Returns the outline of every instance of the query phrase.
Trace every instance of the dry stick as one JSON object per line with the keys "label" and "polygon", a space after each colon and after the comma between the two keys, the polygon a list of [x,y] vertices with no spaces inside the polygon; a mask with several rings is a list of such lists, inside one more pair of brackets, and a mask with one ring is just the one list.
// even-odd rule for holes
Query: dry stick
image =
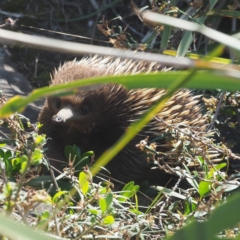
{"label": "dry stick", "polygon": [[211,123],[208,128],[208,132],[210,129],[211,131],[214,126],[216,120],[219,113],[220,109],[224,96],[226,92],[224,91],[222,91],[220,95],[220,97],[217,108],[216,107],[216,111],[213,118]]}
{"label": "dry stick", "polygon": [[27,225],[29,226],[29,225],[26,218],[25,214],[23,214],[22,209],[18,203],[15,203],[15,206],[19,213],[22,218],[23,222]]}
{"label": "dry stick", "polygon": [[75,55],[92,54],[124,58],[129,58],[137,60],[141,60],[161,63],[170,66],[174,66],[186,68],[190,68],[194,66],[194,61],[185,57],[181,57],[181,59],[169,56],[166,56],[161,54],[140,52],[126,51],[119,49],[108,48],[108,47],[97,46],[66,41],[43,37],[29,35],[29,34],[18,33],[0,29],[0,42],[6,44],[10,45],[11,44],[18,45],[22,46],[22,45],[34,48],[55,51],[71,54],[72,53]]}
{"label": "dry stick", "polygon": [[50,163],[49,160],[45,154],[44,155],[44,156],[47,162],[49,167],[49,171],[53,182],[55,186],[57,191],[61,190],[60,189],[58,185],[54,174]]}
{"label": "dry stick", "polygon": [[105,2],[105,0],[102,2],[101,7],[99,7],[97,3],[96,4],[95,0],[91,0],[93,6],[96,5],[94,6],[99,8],[99,12],[98,12],[95,20],[93,29],[92,31],[90,44],[92,45],[93,43],[94,38],[93,38],[95,34],[98,20],[100,16],[102,7],[104,6]]}
{"label": "dry stick", "polygon": [[[51,30],[40,28],[35,27],[31,26],[23,25],[22,23],[21,27],[33,29],[40,31],[52,33],[61,35],[68,36],[76,38],[91,40],[92,40],[105,43],[110,43],[107,41],[96,39],[92,39],[92,38],[79,35],[70,34],[68,33],[62,32]],[[1,28],[1,24],[0,26]]]}
{"label": "dry stick", "polygon": [[237,117],[238,121],[238,126],[240,130],[240,116],[239,109],[237,109],[236,112]]}
{"label": "dry stick", "polygon": [[35,80],[37,78],[38,66],[39,55],[38,53],[35,59],[35,65],[34,76]]}
{"label": "dry stick", "polygon": [[[162,218],[160,213],[164,210],[164,208],[168,203],[170,200],[171,196],[169,195],[166,196],[166,201],[163,202],[162,206],[159,211],[159,223],[161,228],[164,229],[162,221]],[[173,188],[171,192],[175,192],[180,183],[182,179],[181,177],[180,177],[177,182]]]}

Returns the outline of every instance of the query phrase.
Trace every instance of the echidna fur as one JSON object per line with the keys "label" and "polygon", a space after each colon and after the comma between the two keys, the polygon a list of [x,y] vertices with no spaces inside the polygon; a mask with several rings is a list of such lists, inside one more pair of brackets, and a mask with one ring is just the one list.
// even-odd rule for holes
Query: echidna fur
{"label": "echidna fur", "polygon": [[[104,84],[102,85],[86,87],[81,88],[77,94],[69,96],[58,97],[48,97],[39,116],[39,120],[43,125],[40,130],[41,133],[45,133],[49,139],[47,155],[51,158],[63,160],[64,156],[63,150],[65,145],[77,145],[83,152],[93,150],[95,154],[96,159],[105,151],[114,144],[125,131],[129,125],[141,117],[149,107],[165,94],[165,89],[140,89],[128,90],[121,85],[113,84]],[[172,176],[161,171],[152,171],[145,158],[140,150],[136,148],[137,144],[148,136],[152,140],[165,132],[166,124],[180,123],[195,127],[200,131],[206,131],[206,121],[201,112],[201,108],[198,102],[198,97],[194,97],[189,90],[181,89],[166,103],[164,109],[157,114],[158,119],[162,119],[165,123],[153,118],[135,138],[107,165],[107,169],[111,172],[111,176],[126,183],[133,180],[138,183],[144,180],[148,180],[153,184],[159,184],[164,185],[168,183]],[[83,79],[98,76],[126,74],[135,74],[141,72],[152,72],[161,70],[161,65],[157,63],[152,63],[141,61],[117,59],[106,57],[103,58],[96,56],[95,57],[85,58],[79,61],[74,60],[66,63],[54,72],[50,85],[54,85],[71,82],[77,79]],[[157,142],[157,150],[162,152],[170,150],[167,142],[163,140]]]}

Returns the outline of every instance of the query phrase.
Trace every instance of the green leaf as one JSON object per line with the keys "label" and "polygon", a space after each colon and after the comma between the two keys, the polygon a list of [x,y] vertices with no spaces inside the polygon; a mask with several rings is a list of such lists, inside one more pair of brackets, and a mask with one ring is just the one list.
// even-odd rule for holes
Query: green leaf
{"label": "green leaf", "polygon": [[10,182],[6,184],[5,184],[3,188],[3,192],[6,198],[10,197],[12,194],[13,190],[13,186]]}
{"label": "green leaf", "polygon": [[207,179],[213,179],[214,178],[214,174],[219,170],[225,167],[226,167],[227,164],[225,163],[221,163],[215,166],[213,167],[215,168],[211,167],[211,168],[209,172],[208,171]]}
{"label": "green leaf", "polygon": [[168,44],[168,42],[172,28],[173,27],[165,25],[164,28],[162,35],[160,48],[161,48],[162,51],[165,50]]}
{"label": "green leaf", "polygon": [[[132,181],[128,183],[123,187],[122,191],[131,191],[131,190],[134,185],[134,181]],[[123,194],[124,196],[124,193]]]}
{"label": "green leaf", "polygon": [[88,151],[81,155],[80,159],[79,159],[76,161],[75,162],[74,167],[79,170],[83,170],[81,169],[87,165],[89,166],[90,164],[90,157],[95,153],[92,151]]}
{"label": "green leaf", "polygon": [[78,161],[75,161],[74,167],[78,169],[83,170],[81,169],[87,165],[89,165],[89,157],[87,156],[83,157],[80,157],[82,158]]}
{"label": "green leaf", "polygon": [[113,194],[112,193],[108,193],[108,194],[105,199],[106,201],[106,209],[110,209],[109,208],[113,200]]}
{"label": "green leaf", "polygon": [[186,166],[183,162],[183,165],[187,172],[189,176],[192,176],[190,178],[186,178],[186,179],[192,187],[196,189],[198,192],[198,182],[194,179],[193,175],[193,171],[192,173],[187,166],[187,164]]}
{"label": "green leaf", "polygon": [[113,224],[115,220],[114,221],[114,217],[109,215],[110,216],[105,217],[103,220],[103,224],[107,224],[105,225],[109,224]]}
{"label": "green leaf", "polygon": [[13,165],[12,167],[9,161],[4,161],[5,165],[3,166],[2,166],[5,171],[7,175],[8,176],[13,174],[14,172],[15,169],[17,172],[21,169],[20,168],[21,164],[19,164],[13,167]]}
{"label": "green leaf", "polygon": [[12,159],[14,155],[14,152],[10,150],[2,149],[0,149],[0,161],[2,161],[5,163],[2,166],[3,169],[4,167],[7,176],[10,176],[14,174],[13,170],[14,171],[15,170],[19,171],[20,167],[20,158],[19,161],[14,167],[12,163],[13,159]]}
{"label": "green leaf", "polygon": [[89,212],[94,215],[97,215],[101,213],[99,210],[93,209],[88,209],[88,213]]}
{"label": "green leaf", "polygon": [[185,56],[185,55],[187,52],[193,40],[192,33],[191,31],[186,31],[178,47],[177,52],[177,56],[180,57]]}
{"label": "green leaf", "polygon": [[31,186],[35,188],[41,189],[43,185],[46,189],[46,185],[48,185],[52,184],[52,177],[48,175],[45,176],[41,176],[33,178],[31,180],[24,184],[25,186],[28,185],[26,186]]}
{"label": "green leaf", "polygon": [[54,196],[53,195],[52,202],[56,204],[60,201],[61,197],[68,193],[67,191],[61,191],[57,192]]}
{"label": "green leaf", "polygon": [[42,160],[43,156],[42,151],[40,149],[36,148],[32,154],[31,163],[31,164],[35,165],[36,164],[40,164]]}
{"label": "green leaf", "polygon": [[79,177],[79,183],[81,190],[84,195],[86,195],[87,191],[88,193],[89,186],[89,182],[87,178],[87,176],[84,172],[80,172]]}
{"label": "green leaf", "polygon": [[12,162],[12,166],[15,167],[17,167],[20,163],[21,165],[21,158],[13,158],[11,162]]}
{"label": "green leaf", "polygon": [[132,181],[128,183],[127,183],[123,188],[120,194],[120,196],[124,196],[123,197],[119,197],[118,200],[124,202],[128,199],[135,195],[139,189],[139,186],[138,185],[134,185],[134,182]]}
{"label": "green leaf", "polygon": [[100,198],[99,201],[99,205],[102,212],[103,214],[107,209],[107,204],[105,199],[104,198]]}
{"label": "green leaf", "polygon": [[49,212],[50,211],[46,211],[42,213],[41,216],[42,221],[43,219],[47,219],[51,216]]}
{"label": "green leaf", "polygon": [[204,163],[205,165],[205,161],[202,156],[197,156],[197,158],[199,162],[201,165],[202,167]]}
{"label": "green leaf", "polygon": [[134,182],[132,181],[128,183],[123,187],[123,188],[120,194],[120,196],[124,196],[123,197],[119,197],[118,200],[124,202],[127,200],[130,193],[134,185]]}
{"label": "green leaf", "polygon": [[20,173],[22,173],[26,170],[27,166],[27,161],[22,161],[21,159],[21,166]]}
{"label": "green leaf", "polygon": [[146,44],[150,45],[156,38],[156,33],[153,31],[149,32],[148,33],[145,37],[144,36],[143,43]]}
{"label": "green leaf", "polygon": [[214,168],[218,170],[225,168],[227,165],[226,163],[221,163],[217,165],[214,165]]}
{"label": "green leaf", "polygon": [[84,153],[81,155],[82,158],[87,157],[89,157],[93,155],[95,153],[92,151],[88,151]]}
{"label": "green leaf", "polygon": [[209,193],[210,193],[211,189],[211,187],[212,183],[210,182],[201,181],[199,184],[199,188],[198,191],[200,195],[201,198],[205,196]]}
{"label": "green leaf", "polygon": [[227,17],[240,19],[240,13],[239,11],[227,10],[221,10],[213,9],[212,11],[208,11],[207,14],[207,16],[222,16]]}
{"label": "green leaf", "polygon": [[38,146],[44,144],[46,142],[46,138],[45,135],[38,135],[34,136],[34,143]]}
{"label": "green leaf", "polygon": [[81,151],[79,147],[74,144],[73,147],[76,152],[77,152],[78,156],[81,156]]}
{"label": "green leaf", "polygon": [[209,0],[210,3],[209,6],[210,4],[209,9],[210,11],[218,1],[219,0]]}
{"label": "green leaf", "polygon": [[188,197],[186,203],[185,201],[184,211],[184,215],[187,215],[191,213],[196,210],[197,206],[197,204],[193,202],[191,197]]}
{"label": "green leaf", "polygon": [[14,156],[14,155],[13,151],[7,150],[1,148],[0,151],[0,160],[2,157],[3,161],[4,159],[5,161]]}
{"label": "green leaf", "polygon": [[67,145],[66,147],[65,145],[64,152],[65,157],[67,160],[68,162],[69,158],[71,162],[72,161],[75,159],[75,163],[77,161],[79,161],[80,157],[79,151],[77,150],[76,149],[74,146]]}

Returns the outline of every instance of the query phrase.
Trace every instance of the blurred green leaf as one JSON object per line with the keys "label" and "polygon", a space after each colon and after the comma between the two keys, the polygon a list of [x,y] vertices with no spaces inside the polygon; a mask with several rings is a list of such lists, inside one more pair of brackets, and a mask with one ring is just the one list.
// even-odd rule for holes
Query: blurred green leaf
{"label": "blurred green leaf", "polygon": [[[197,240],[209,240],[218,239],[214,236],[224,229],[232,227],[240,222],[239,205],[240,207],[240,192],[230,197],[229,198],[226,203],[225,203],[214,210],[209,218],[207,222],[200,222],[194,221],[178,231],[172,236],[165,239],[170,240],[175,240],[184,239],[188,240],[192,239]],[[230,216],[227,218],[226,220],[226,216]],[[239,240],[239,237],[235,238]]]}
{"label": "blurred green leaf", "polygon": [[114,222],[114,217],[112,216],[108,216],[103,219],[103,224],[107,224],[105,225],[109,224],[113,224]]}
{"label": "blurred green leaf", "polygon": [[31,164],[35,165],[36,164],[40,164],[42,160],[43,156],[42,151],[40,149],[36,148],[32,154],[31,163]]}
{"label": "blurred green leaf", "polygon": [[88,209],[88,212],[93,213],[91,214],[96,215],[100,214],[100,211],[95,209]]}
{"label": "blurred green leaf", "polygon": [[[213,48],[215,49],[212,51],[211,52],[210,56],[206,56],[199,54],[188,52],[185,55],[185,56],[195,60],[200,59],[208,60],[209,62],[223,64],[228,64],[232,63],[232,60],[230,59],[218,57],[215,56],[219,56],[223,53],[224,49],[224,45],[214,44],[218,46]],[[174,50],[165,50],[163,53],[167,55],[174,56],[178,55],[176,54],[178,53]]]}
{"label": "blurred green leaf", "polygon": [[5,216],[1,216],[0,214],[0,223],[1,221],[0,228],[0,235],[3,236],[7,237],[10,239],[32,240],[44,240],[42,239],[49,240],[53,240],[57,238],[53,237],[55,238],[49,236],[49,235],[44,234],[44,232],[39,232],[31,228],[12,220]]}
{"label": "blurred green leaf", "polygon": [[27,162],[28,160],[26,156],[24,154],[21,158],[21,166],[20,173],[22,173],[26,170],[27,166]]}
{"label": "blurred green leaf", "polygon": [[79,177],[79,183],[81,190],[84,195],[86,195],[87,191],[88,193],[89,186],[89,182],[87,178],[87,176],[84,172],[80,172]]}
{"label": "blurred green leaf", "polygon": [[[66,91],[70,89],[76,89],[71,93],[75,93],[80,86],[88,85],[111,82],[125,85],[128,89],[145,88],[150,88],[154,87],[161,88],[167,88],[177,80],[177,79],[187,77],[190,71],[170,71],[168,72],[162,72],[146,74],[139,74],[128,76],[118,76],[104,77],[94,78],[86,80],[79,80],[72,82],[68,83],[68,85],[62,84],[54,86],[34,90],[31,94],[26,97],[16,96],[10,99],[0,110],[0,117],[7,117],[14,112],[23,110],[29,103],[41,97],[47,96],[51,94],[53,95],[57,93]],[[188,82],[181,87],[200,89],[222,89],[228,91],[233,91],[240,90],[240,83],[238,79],[240,78],[240,68],[236,66],[231,66],[231,73],[226,66],[224,69],[222,65],[217,65],[208,61],[200,60],[196,60],[195,65],[197,68],[204,69],[215,69],[218,71],[199,71],[191,77],[191,81]]]}
{"label": "blurred green leaf", "polygon": [[33,135],[35,144],[38,146],[44,144],[45,141],[46,143],[46,139],[44,135]]}
{"label": "blurred green leaf", "polygon": [[210,11],[218,1],[219,0],[209,0],[209,6],[210,4],[209,9]]}
{"label": "blurred green leaf", "polygon": [[31,180],[24,184],[25,185],[31,186],[35,188],[40,189],[44,186],[46,189],[47,187],[45,186],[50,186],[48,185],[52,184],[52,177],[49,175],[45,175],[47,176],[41,176],[33,178]]}
{"label": "blurred green leaf", "polygon": [[56,204],[60,201],[61,197],[68,193],[67,191],[61,191],[57,192],[54,196],[53,195],[52,202]]}
{"label": "blurred green leaf", "polygon": [[222,10],[214,9],[212,11],[208,11],[206,14],[208,15],[206,16],[211,16],[213,15],[218,16],[222,16],[231,18],[235,18],[240,19],[240,12],[238,11],[231,10],[227,10],[221,9]]}

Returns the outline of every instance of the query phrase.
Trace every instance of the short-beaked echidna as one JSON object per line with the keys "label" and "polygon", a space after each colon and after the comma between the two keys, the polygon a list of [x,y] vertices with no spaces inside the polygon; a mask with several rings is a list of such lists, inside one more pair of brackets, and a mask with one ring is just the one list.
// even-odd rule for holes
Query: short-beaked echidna
{"label": "short-beaked echidna", "polygon": [[[81,88],[77,94],[68,96],[58,97],[48,97],[38,119],[43,125],[40,130],[41,133],[45,133],[49,139],[47,156],[54,158],[63,160],[64,156],[64,145],[77,145],[83,152],[92,150],[95,154],[96,159],[105,151],[115,143],[125,131],[129,125],[141,117],[149,107],[157,101],[166,91],[163,89],[140,89],[128,90],[123,86],[115,84],[105,84],[101,85],[85,87]],[[125,182],[132,181],[139,182],[143,180],[150,180],[151,183],[166,184],[170,177],[162,172],[152,172],[142,151],[135,146],[147,137],[152,140],[164,134],[166,129],[166,124],[185,124],[195,128],[200,132],[206,130],[206,121],[201,112],[201,108],[198,102],[198,98],[193,96],[189,90],[182,89],[175,93],[172,97],[165,105],[164,109],[157,114],[157,118],[153,118],[135,138],[107,165],[107,169],[111,172],[112,177]],[[159,70],[162,67],[157,63],[150,63],[142,61],[115,59],[107,57],[101,58],[96,56],[91,58],[84,58],[79,61],[74,60],[66,63],[54,72],[50,86],[69,82],[79,79],[83,79],[98,76],[126,74],[133,74],[141,72],[150,72]],[[156,141],[157,150],[162,152],[171,151],[165,138]]]}

